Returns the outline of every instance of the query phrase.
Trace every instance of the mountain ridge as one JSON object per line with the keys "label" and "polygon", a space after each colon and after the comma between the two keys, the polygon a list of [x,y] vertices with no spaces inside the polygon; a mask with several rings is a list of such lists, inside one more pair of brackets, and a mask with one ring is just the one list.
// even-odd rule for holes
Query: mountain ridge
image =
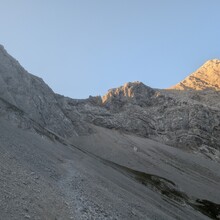
{"label": "mountain ridge", "polygon": [[219,91],[187,91],[153,89],[139,82],[127,83],[123,86],[109,91],[105,97],[98,96],[80,100],[68,98],[54,93],[43,80],[30,74],[13,58],[0,48],[0,179],[0,205],[1,217],[6,220],[31,219],[35,220],[46,219],[73,219],[77,220],[92,219],[103,220],[114,219],[118,220],[149,219],[168,219],[173,220],[198,219],[202,220],[219,219],[220,213],[219,171],[220,167],[220,123]]}
{"label": "mountain ridge", "polygon": [[[149,87],[138,81],[127,83],[120,87],[109,90],[103,97],[92,97],[82,100],[72,99],[56,94],[45,84],[43,80],[30,74],[13,58],[2,48],[0,51],[0,59],[3,63],[0,67],[0,97],[6,100],[21,109],[28,114],[31,119],[36,121],[41,125],[63,137],[71,138],[72,136],[85,135],[93,133],[92,125],[113,129],[153,139],[165,144],[173,146],[178,146],[184,149],[193,150],[203,149],[205,145],[208,152],[213,148],[220,149],[218,131],[220,126],[218,122],[220,113],[219,96],[217,90],[209,90],[211,91],[189,89],[178,91],[178,89],[170,90],[154,89]],[[218,76],[220,65],[220,60],[212,60],[207,62],[193,74],[207,76],[213,73]],[[206,114],[210,115],[208,120]],[[212,111],[212,115],[208,113]]]}
{"label": "mountain ridge", "polygon": [[18,61],[8,54],[2,45],[0,49],[0,58],[1,62],[0,69],[0,97],[6,100],[21,109],[29,115],[29,117],[36,121],[43,126],[45,126],[49,129],[53,130],[62,136],[69,135],[73,135],[75,131],[70,120],[63,114],[62,109],[58,105],[55,95],[51,88],[40,78],[29,73],[20,65]]}

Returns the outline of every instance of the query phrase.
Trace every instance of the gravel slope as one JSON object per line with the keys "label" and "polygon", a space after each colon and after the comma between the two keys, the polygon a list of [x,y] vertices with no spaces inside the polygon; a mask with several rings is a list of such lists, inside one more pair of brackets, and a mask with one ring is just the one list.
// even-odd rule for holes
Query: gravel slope
{"label": "gravel slope", "polygon": [[[146,139],[123,135],[105,130],[97,130],[97,134],[72,140],[72,144],[62,144],[52,139],[47,133],[41,135],[33,131],[21,129],[13,122],[7,121],[1,118],[0,137],[1,142],[0,147],[0,196],[1,200],[0,205],[1,219],[111,219],[209,219],[208,213],[204,213],[195,206],[196,199],[206,199],[214,203],[219,203],[219,164],[195,156],[191,157],[184,152],[172,150],[171,148]],[[174,155],[177,163],[173,166]],[[186,162],[185,168],[180,166]],[[190,184],[195,185],[190,190]],[[134,150],[135,145],[139,150]],[[190,159],[185,161],[186,157]]]}

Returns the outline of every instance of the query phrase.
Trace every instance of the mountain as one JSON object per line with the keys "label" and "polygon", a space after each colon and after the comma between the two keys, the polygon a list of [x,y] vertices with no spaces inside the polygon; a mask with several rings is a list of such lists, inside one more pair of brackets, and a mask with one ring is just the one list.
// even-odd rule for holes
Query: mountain
{"label": "mountain", "polygon": [[151,88],[140,82],[132,82],[118,88],[109,90],[103,97],[99,96],[81,100],[68,98],[53,92],[43,80],[29,73],[0,46],[0,182],[0,207],[1,219],[7,220],[30,219],[74,219],[78,220],[89,219],[181,219],[220,219],[220,199],[219,184],[220,180],[219,145],[219,92],[215,90],[160,90]]}
{"label": "mountain", "polygon": [[171,89],[184,90],[190,90],[188,89],[197,90],[203,90],[212,89],[218,91],[220,90],[220,60],[216,59],[215,59],[207,61],[202,67],[201,67],[196,71],[190,75],[185,79],[176,85],[172,87],[171,88]]}
{"label": "mountain", "polygon": [[139,82],[127,83],[123,86],[118,88],[109,90],[107,94],[102,97],[97,97],[93,100],[75,101],[71,99],[59,96],[58,101],[62,107],[64,112],[71,119],[76,118],[88,123],[110,129],[114,129],[128,134],[137,135],[141,137],[152,139],[161,143],[180,148],[189,152],[200,153],[204,156],[212,159],[218,161],[220,160],[220,135],[219,137],[220,125],[219,123],[220,119],[220,96],[218,91],[201,91],[191,90],[193,91],[163,90],[153,89]]}
{"label": "mountain", "polygon": [[64,114],[62,110],[59,106],[56,100],[54,92],[45,84],[43,80],[29,73],[12,57],[8,54],[2,46],[0,48],[0,58],[1,62],[0,69],[0,98],[5,100],[23,111],[28,114],[29,117],[35,121],[62,136],[70,136],[74,134],[74,127],[72,123]]}

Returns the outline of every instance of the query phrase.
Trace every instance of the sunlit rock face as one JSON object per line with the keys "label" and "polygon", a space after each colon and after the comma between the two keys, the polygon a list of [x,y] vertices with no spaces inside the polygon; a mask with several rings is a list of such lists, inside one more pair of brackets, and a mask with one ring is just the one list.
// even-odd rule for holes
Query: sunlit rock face
{"label": "sunlit rock face", "polygon": [[155,93],[154,89],[151,88],[143,84],[142,82],[137,81],[135,82],[129,82],[118,88],[110,89],[102,98],[102,102],[105,107],[111,110],[116,111],[120,109],[128,104],[134,104],[140,106],[150,106],[151,104],[150,99]]}
{"label": "sunlit rock face", "polygon": [[108,102],[109,99],[113,99],[115,97],[120,97],[121,99],[126,98],[135,98],[141,94],[144,94],[145,96],[150,93],[151,94],[153,93],[153,89],[150,88],[143,84],[142,82],[137,81],[135,82],[130,82],[126,83],[122,86],[118,88],[110,89],[102,98],[102,102],[104,103]]}
{"label": "sunlit rock face", "polygon": [[196,71],[190,75],[185,79],[176,85],[170,88],[171,89],[184,90],[190,90],[188,89],[197,90],[203,90],[212,89],[218,91],[220,90],[220,60],[216,59],[215,59],[207,61],[202,67],[201,67]]}

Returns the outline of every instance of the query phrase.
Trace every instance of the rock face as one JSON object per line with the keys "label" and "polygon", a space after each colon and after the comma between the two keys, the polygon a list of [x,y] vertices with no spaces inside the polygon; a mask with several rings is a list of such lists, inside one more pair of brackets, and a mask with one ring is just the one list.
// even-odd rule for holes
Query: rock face
{"label": "rock face", "polygon": [[28,73],[15,59],[10,56],[2,46],[0,46],[0,98],[6,101],[27,113],[30,118],[42,125],[62,136],[70,136],[75,134],[74,127],[71,121],[67,118],[58,104],[53,91],[45,84],[43,80],[35,76]]}
{"label": "rock face", "polygon": [[140,82],[134,82],[132,83],[130,82],[125,84],[125,85],[115,89],[110,89],[107,94],[102,97],[102,103],[109,109],[117,111],[118,110],[124,105],[128,102],[132,103],[134,105],[141,105],[142,107],[146,106],[145,107],[150,105],[150,98],[155,92],[153,89],[147,86]]}
{"label": "rock face", "polygon": [[196,90],[203,90],[212,89],[218,91],[220,90],[220,60],[216,59],[215,59],[207,61],[201,68],[200,66],[200,68],[185,79],[176,85],[170,88],[172,89],[183,90],[187,90],[191,89]]}

